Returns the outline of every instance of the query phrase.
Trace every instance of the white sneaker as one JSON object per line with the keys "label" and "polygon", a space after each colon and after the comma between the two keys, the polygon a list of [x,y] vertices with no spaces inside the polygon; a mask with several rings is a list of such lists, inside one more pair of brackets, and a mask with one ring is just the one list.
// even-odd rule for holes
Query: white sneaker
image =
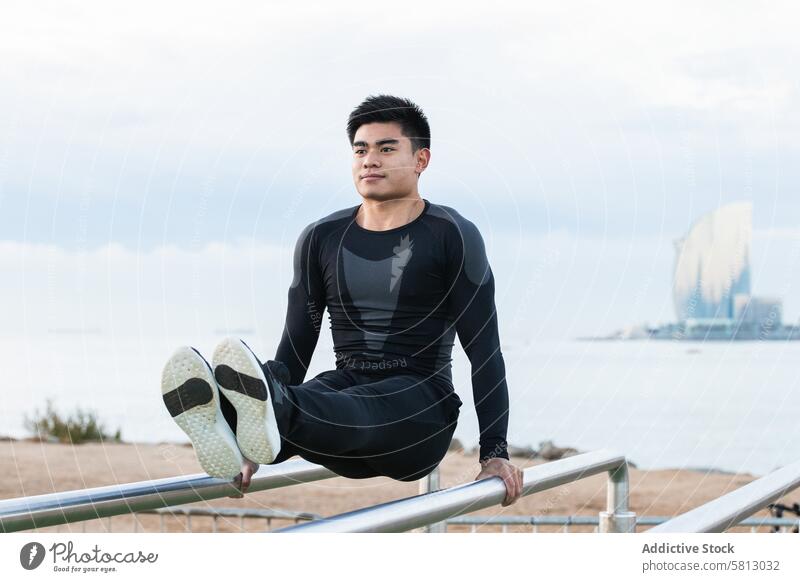
{"label": "white sneaker", "polygon": [[277,385],[278,381],[268,369],[265,373],[260,362],[252,350],[241,339],[229,337],[218,344],[212,358],[215,378],[222,392],[230,401],[237,411],[236,439],[243,454],[256,463],[268,464],[274,461],[281,449],[281,439],[273,407],[272,394],[283,394]]}
{"label": "white sneaker", "polygon": [[162,394],[164,403],[174,420],[190,439],[202,468],[211,476],[231,480],[241,472],[243,458],[236,441],[236,437],[222,414],[219,403],[218,388],[212,370],[207,362],[197,350],[186,345],[177,349],[165,365],[162,374]]}

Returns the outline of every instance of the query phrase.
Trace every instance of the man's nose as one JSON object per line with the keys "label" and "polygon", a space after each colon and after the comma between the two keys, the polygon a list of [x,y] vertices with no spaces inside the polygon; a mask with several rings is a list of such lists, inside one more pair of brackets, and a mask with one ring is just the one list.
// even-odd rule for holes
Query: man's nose
{"label": "man's nose", "polygon": [[372,167],[377,167],[381,164],[378,157],[377,154],[371,153],[368,152],[364,157],[363,164],[365,168]]}

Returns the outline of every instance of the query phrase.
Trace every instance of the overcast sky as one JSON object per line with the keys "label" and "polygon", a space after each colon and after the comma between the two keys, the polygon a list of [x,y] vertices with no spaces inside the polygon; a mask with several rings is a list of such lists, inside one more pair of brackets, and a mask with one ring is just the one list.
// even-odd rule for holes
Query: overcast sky
{"label": "overcast sky", "polygon": [[[482,230],[496,275],[501,325],[530,338],[605,333],[629,323],[671,321],[672,244],[700,215],[728,202],[752,199],[754,206],[753,292],[783,296],[788,320],[798,318],[800,225],[798,15],[791,3],[770,3],[768,13],[755,3],[730,2],[485,4],[427,2],[381,4],[225,2],[24,2],[0,6],[0,267],[7,281],[0,292],[3,330],[86,327],[120,330],[196,326],[244,325],[276,331],[283,317],[290,250],[302,226],[327,213],[360,202],[350,176],[350,153],[344,128],[349,111],[369,94],[391,93],[412,98],[426,111],[432,127],[432,160],[420,183],[422,197],[455,207]],[[218,279],[223,268],[236,273],[220,291]]]}

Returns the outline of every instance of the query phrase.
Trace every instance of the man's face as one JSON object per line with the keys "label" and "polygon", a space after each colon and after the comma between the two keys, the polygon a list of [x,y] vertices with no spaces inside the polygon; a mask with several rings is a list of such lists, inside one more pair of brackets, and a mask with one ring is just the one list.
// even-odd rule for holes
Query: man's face
{"label": "man's face", "polygon": [[[406,196],[416,191],[418,176],[427,166],[430,150],[423,148],[412,153],[412,145],[410,139],[402,134],[401,126],[393,121],[361,125],[354,135],[352,172],[355,185],[362,197],[378,200],[386,200]],[[378,177],[367,177],[373,173]]]}

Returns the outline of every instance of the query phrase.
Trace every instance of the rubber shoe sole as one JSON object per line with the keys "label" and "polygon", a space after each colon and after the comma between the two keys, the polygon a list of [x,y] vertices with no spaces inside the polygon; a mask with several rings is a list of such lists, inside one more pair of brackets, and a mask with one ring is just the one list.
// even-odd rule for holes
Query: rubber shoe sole
{"label": "rubber shoe sole", "polygon": [[211,476],[228,480],[232,479],[241,472],[243,458],[234,434],[224,417],[219,406],[218,388],[211,368],[206,360],[193,348],[185,346],[177,349],[164,366],[162,374],[162,395],[164,403],[173,419],[190,439],[203,470]]}
{"label": "rubber shoe sole", "polygon": [[215,378],[222,392],[230,401],[237,411],[236,439],[242,452],[248,459],[261,464],[272,463],[280,451],[281,445],[280,434],[266,377],[259,360],[250,348],[239,338],[226,338],[216,346],[212,359]]}

